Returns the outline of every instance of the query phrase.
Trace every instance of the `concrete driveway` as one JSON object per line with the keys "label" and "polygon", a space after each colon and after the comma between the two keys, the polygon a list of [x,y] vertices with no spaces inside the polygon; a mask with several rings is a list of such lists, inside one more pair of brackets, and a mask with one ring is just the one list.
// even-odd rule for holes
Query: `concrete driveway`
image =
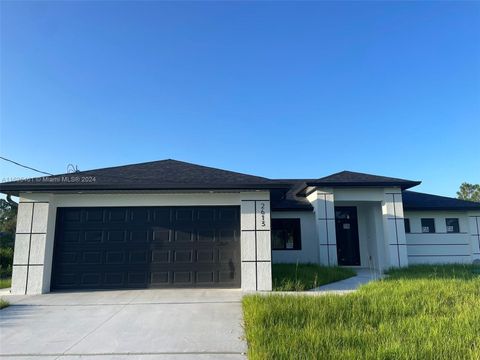
{"label": "concrete driveway", "polygon": [[13,305],[0,311],[0,359],[12,357],[17,360],[30,359],[167,359],[171,360],[190,359],[245,359],[246,345],[243,340],[241,303],[242,292],[238,290],[176,290],[138,290],[56,293],[8,299]]}

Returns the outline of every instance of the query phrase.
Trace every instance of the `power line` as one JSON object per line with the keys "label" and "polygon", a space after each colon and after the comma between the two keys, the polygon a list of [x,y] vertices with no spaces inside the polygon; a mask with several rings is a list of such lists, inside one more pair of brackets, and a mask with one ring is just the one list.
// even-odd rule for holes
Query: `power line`
{"label": "power line", "polygon": [[40,173],[47,175],[53,175],[53,174],[36,169],[19,163],[15,161],[8,159],[4,157],[0,156],[0,160],[1,159],[5,161],[9,162],[21,167]]}

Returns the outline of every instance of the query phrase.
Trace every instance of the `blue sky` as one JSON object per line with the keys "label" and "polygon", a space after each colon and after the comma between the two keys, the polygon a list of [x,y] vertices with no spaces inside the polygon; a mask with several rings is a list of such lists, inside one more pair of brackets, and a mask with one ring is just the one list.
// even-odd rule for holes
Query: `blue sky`
{"label": "blue sky", "polygon": [[[171,158],[274,178],[319,177],[344,169],[424,181],[417,190],[453,196],[462,181],[480,183],[480,2],[159,2],[10,2],[1,3],[0,104],[0,153],[4,156],[49,172],[64,173],[68,163],[77,164],[80,170]],[[1,178],[37,175],[0,160]]]}

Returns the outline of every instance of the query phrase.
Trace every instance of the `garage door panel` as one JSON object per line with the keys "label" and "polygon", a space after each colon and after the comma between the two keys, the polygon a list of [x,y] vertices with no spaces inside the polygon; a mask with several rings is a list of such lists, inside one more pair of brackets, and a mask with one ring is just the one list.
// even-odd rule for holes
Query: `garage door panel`
{"label": "garage door panel", "polygon": [[169,264],[171,261],[171,252],[168,250],[153,250],[151,253],[151,260],[152,264]]}
{"label": "garage door panel", "polygon": [[103,240],[103,231],[101,230],[93,230],[89,231],[85,231],[84,234],[85,234],[84,239],[86,243],[101,243]]}
{"label": "garage door panel", "polygon": [[129,263],[132,264],[147,264],[148,262],[148,252],[144,250],[134,250],[136,251],[131,251],[129,254]]}
{"label": "garage door panel", "polygon": [[58,208],[52,279],[52,289],[80,289],[169,287],[240,287],[239,207],[147,207],[145,208]]}
{"label": "garage door panel", "polygon": [[232,263],[236,263],[236,259],[239,256],[237,251],[228,249],[222,249],[222,248],[218,250],[219,252],[219,257],[218,255],[219,262],[224,264],[227,263],[227,264]]}
{"label": "garage door panel", "polygon": [[81,214],[82,214],[80,209],[71,209],[69,210],[64,212],[63,221],[68,223],[73,222],[80,222],[81,220]]}
{"label": "garage door panel", "polygon": [[104,276],[104,285],[107,287],[124,287],[125,285],[125,280],[124,273],[122,272],[106,272]]}
{"label": "garage door panel", "polygon": [[153,220],[153,211],[152,209],[144,208],[132,208],[130,212],[130,221],[132,224],[136,224],[136,223],[140,224],[151,223]]}
{"label": "garage door panel", "polygon": [[177,263],[192,263],[193,261],[193,251],[191,250],[178,250],[174,252],[174,262]]}
{"label": "garage door panel", "polygon": [[103,263],[102,258],[102,252],[98,251],[94,251],[96,252],[84,252],[83,255],[82,259],[82,263],[92,265],[99,265]]}
{"label": "garage door panel", "polygon": [[65,243],[79,243],[80,241],[80,231],[66,231],[62,233],[62,242]]}
{"label": "garage door panel", "polygon": [[152,241],[157,242],[167,242],[167,243],[171,241],[171,231],[168,229],[158,229],[157,227],[157,229],[153,231],[153,236]]}
{"label": "garage door panel", "polygon": [[108,265],[115,265],[124,264],[126,263],[126,259],[125,252],[123,251],[108,251],[107,249],[105,259],[105,264]]}
{"label": "garage door panel", "polygon": [[69,252],[63,251],[58,253],[58,257],[57,261],[61,264],[77,264],[78,262],[77,256],[80,254],[76,252]]}
{"label": "garage door panel", "polygon": [[170,283],[170,273],[167,271],[154,271],[156,272],[151,272],[151,283],[152,285],[163,286],[168,286]]}
{"label": "garage door panel", "polygon": [[168,226],[171,224],[172,220],[172,209],[170,208],[157,208],[153,210],[154,218],[153,220],[155,224]]}
{"label": "garage door panel", "polygon": [[128,283],[129,285],[138,286],[142,286],[142,287],[147,285],[147,272],[140,272],[136,271],[138,272],[129,272],[128,275]]}
{"label": "garage door panel", "polygon": [[194,209],[192,208],[177,208],[173,210],[175,215],[174,218],[178,224],[178,222],[192,222],[194,219]]}
{"label": "garage door panel", "polygon": [[180,229],[175,231],[174,241],[177,242],[191,242],[194,240],[193,233],[193,229],[184,229],[180,228]]}
{"label": "garage door panel", "polygon": [[128,220],[128,210],[124,208],[111,208],[106,210],[106,215],[107,222],[127,222]]}
{"label": "garage door panel", "polygon": [[230,208],[220,208],[222,209],[218,209],[218,216],[220,220],[224,223],[229,223],[233,224],[238,223],[239,219],[237,215],[238,215],[236,209]]}
{"label": "garage door panel", "polygon": [[213,284],[215,281],[215,272],[213,271],[198,271],[196,274],[196,282],[198,283],[209,284]]}
{"label": "garage door panel", "polygon": [[197,258],[196,256],[196,261],[200,263],[204,263],[213,264],[216,262],[216,258],[217,258],[215,254],[216,253],[215,249],[206,249],[204,250],[197,250],[196,252]]}
{"label": "garage door panel", "polygon": [[236,234],[235,230],[225,229],[220,229],[218,232],[217,240],[219,243],[226,242],[233,242],[237,240],[238,239],[238,235]]}
{"label": "garage door panel", "polygon": [[207,229],[201,229],[199,230],[198,230],[196,235],[197,237],[197,241],[202,242],[206,242],[211,243],[215,241],[215,230]]}
{"label": "garage door panel", "polygon": [[60,286],[64,288],[69,288],[78,285],[77,277],[78,273],[70,272],[64,272],[60,274],[59,274],[56,282],[57,286]]}
{"label": "garage door panel", "polygon": [[190,271],[174,271],[173,274],[173,281],[180,286],[191,285],[193,284],[193,273]]}
{"label": "garage door panel", "polygon": [[116,242],[114,243],[122,242],[126,242],[126,236],[127,232],[124,230],[114,230],[110,231],[107,231],[106,242]]}
{"label": "garage door panel", "polygon": [[82,273],[80,277],[80,282],[82,287],[83,286],[90,287],[90,286],[97,287],[102,284],[101,283],[101,279],[102,275],[100,272],[92,272],[88,273]]}
{"label": "garage door panel", "polygon": [[202,209],[198,209],[196,213],[196,219],[200,221],[201,222],[209,222],[211,223],[215,221],[215,218],[216,212],[214,208],[206,208]]}
{"label": "garage door panel", "polygon": [[149,240],[149,232],[146,230],[135,230],[133,231],[129,231],[128,233],[128,237],[130,242],[148,242]]}
{"label": "garage door panel", "polygon": [[103,223],[104,221],[104,209],[102,208],[88,208],[83,211],[84,213],[84,218],[86,223]]}

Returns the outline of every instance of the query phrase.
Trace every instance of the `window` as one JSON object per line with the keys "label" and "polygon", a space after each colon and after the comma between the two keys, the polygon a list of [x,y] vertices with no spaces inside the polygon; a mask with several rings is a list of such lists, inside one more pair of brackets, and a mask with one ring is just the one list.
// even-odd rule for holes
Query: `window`
{"label": "window", "polygon": [[458,233],[460,232],[459,225],[459,219],[457,218],[446,218],[446,225],[447,233]]}
{"label": "window", "polygon": [[300,223],[300,219],[272,219],[271,222],[272,246],[272,250],[301,250],[301,238]]}
{"label": "window", "polygon": [[421,219],[422,233],[435,233],[435,223],[433,218],[423,218]]}
{"label": "window", "polygon": [[405,233],[409,233],[411,232],[410,225],[410,219],[406,218],[404,219]]}

